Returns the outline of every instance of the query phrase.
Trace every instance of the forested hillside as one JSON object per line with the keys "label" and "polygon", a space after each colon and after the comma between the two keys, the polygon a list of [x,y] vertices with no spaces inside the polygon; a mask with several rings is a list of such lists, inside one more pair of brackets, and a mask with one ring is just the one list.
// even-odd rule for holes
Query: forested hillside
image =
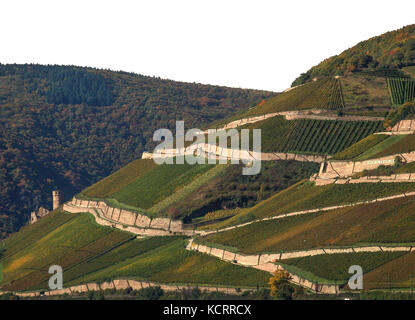
{"label": "forested hillside", "polygon": [[292,84],[297,85],[302,84],[316,77],[326,76],[341,75],[352,72],[360,71],[369,72],[375,75],[382,76],[402,76],[402,73],[393,70],[408,66],[415,65],[415,24],[413,24],[394,31],[388,32],[359,43],[355,46],[345,51],[340,54],[327,59],[299,76]]}
{"label": "forested hillside", "polygon": [[65,199],[109,174],[132,160],[140,157],[143,150],[152,148],[151,141],[154,130],[161,128],[174,129],[176,119],[184,120],[187,127],[202,126],[245,109],[274,94],[269,92],[178,82],[128,73],[69,66],[0,65],[0,238],[7,232],[14,231],[27,221],[30,211],[41,205],[51,207],[51,191],[56,188],[61,190]]}

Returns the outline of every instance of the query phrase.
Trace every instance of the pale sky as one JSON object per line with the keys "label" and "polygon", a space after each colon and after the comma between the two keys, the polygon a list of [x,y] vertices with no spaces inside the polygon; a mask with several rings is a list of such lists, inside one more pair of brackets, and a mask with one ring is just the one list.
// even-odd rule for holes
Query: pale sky
{"label": "pale sky", "polygon": [[351,0],[346,1],[300,0],[277,1],[209,0],[161,0],[135,1],[119,0],[115,1],[63,0],[0,0],[0,63],[20,63],[65,64],[122,70],[181,81],[280,91],[288,87],[298,75],[324,59],[342,51],[365,39],[415,22],[415,0],[375,1]]}

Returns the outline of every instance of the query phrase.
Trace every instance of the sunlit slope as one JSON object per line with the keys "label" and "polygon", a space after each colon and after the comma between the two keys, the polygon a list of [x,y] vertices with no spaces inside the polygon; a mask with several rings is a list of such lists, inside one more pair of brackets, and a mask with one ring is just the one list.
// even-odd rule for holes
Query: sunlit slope
{"label": "sunlit slope", "polygon": [[388,85],[387,77],[375,76],[357,73],[338,78],[330,77],[322,77],[306,83],[275,96],[267,99],[255,107],[245,113],[250,116],[285,111],[315,109],[324,109],[328,111],[335,111],[341,109],[350,110],[348,111],[372,108],[378,108],[382,110],[386,108],[390,108],[392,104],[391,97]]}
{"label": "sunlit slope", "polygon": [[313,109],[325,109],[334,110],[344,108],[344,104],[339,81],[338,79],[330,78],[326,77],[303,85],[265,100],[265,102],[260,104],[254,108],[250,109],[246,114],[246,116],[262,115],[263,114],[290,110]]}
{"label": "sunlit slope", "polygon": [[104,199],[112,205],[135,209],[151,216],[169,216],[176,219],[183,219],[187,221],[217,210],[250,207],[261,201],[318,171],[319,165],[315,163],[306,163],[294,161],[282,161],[262,162],[260,174],[253,176],[242,176],[242,165],[203,165],[173,164],[155,165],[153,160],[137,160],[116,172],[112,175],[85,190],[78,196],[90,199]]}
{"label": "sunlit slope", "polygon": [[391,155],[411,152],[415,150],[415,134],[410,134],[406,135],[371,135],[346,149],[333,156],[333,159],[338,160],[363,160],[379,158]]}
{"label": "sunlit slope", "polygon": [[356,202],[373,200],[379,198],[400,194],[410,191],[415,191],[415,183],[375,183],[353,184],[332,184],[321,186],[315,186],[313,182],[307,181],[302,181],[260,202],[251,208],[245,209],[233,217],[225,221],[209,226],[208,229],[216,229],[264,218],[282,215],[288,213],[312,209],[317,209],[340,205],[345,205]]}
{"label": "sunlit slope", "polygon": [[[336,283],[342,285],[347,289],[347,283],[351,276],[349,272],[350,266],[357,265],[361,267],[363,271],[363,285],[364,289],[385,288],[410,288],[410,277],[407,271],[412,268],[402,265],[404,261],[408,262],[413,259],[414,254],[405,252],[363,252],[361,253],[347,253],[331,255],[321,255],[283,260],[281,262],[285,269],[296,274],[300,274],[308,279],[313,280],[319,283]],[[403,273],[395,272],[393,279],[388,274],[389,265],[394,265],[398,268],[403,270]]]}
{"label": "sunlit slope", "polygon": [[308,249],[371,244],[388,244],[415,243],[415,221],[414,216],[415,202],[413,197],[383,201],[378,203],[335,209],[325,212],[319,212],[254,223],[238,228],[201,237],[196,241],[227,246],[249,254],[255,253],[295,251]]}
{"label": "sunlit slope", "polygon": [[277,116],[265,120],[250,124],[241,127],[241,129],[261,129],[261,148],[262,152],[281,152],[307,154],[312,154],[331,155],[341,151],[368,136],[382,129],[382,121],[353,121],[331,120],[304,119],[292,120],[286,120],[281,116]]}
{"label": "sunlit slope", "polygon": [[386,75],[382,76],[375,72],[371,73],[369,72],[349,73],[339,78],[329,77],[322,77],[290,89],[273,97],[268,98],[253,108],[249,109],[244,115],[245,117],[254,116],[277,112],[314,109],[329,112],[338,112],[341,110],[346,113],[355,114],[382,115],[391,108],[413,100],[415,96],[415,80],[408,76],[405,78],[406,73],[399,71],[399,77]]}
{"label": "sunlit slope", "polygon": [[205,255],[185,250],[185,240],[181,237],[159,237],[138,239],[129,233],[110,228],[97,225],[89,214],[69,214],[57,211],[43,219],[29,228],[25,228],[6,241],[4,256],[0,261],[3,267],[3,281],[1,285],[1,290],[14,290],[47,289],[47,282],[50,276],[48,272],[49,266],[56,264],[62,266],[64,271],[64,286],[87,281],[92,282],[105,279],[124,278],[144,279],[167,283],[178,283],[219,284],[235,286],[265,286],[268,278],[267,273],[226,263]]}

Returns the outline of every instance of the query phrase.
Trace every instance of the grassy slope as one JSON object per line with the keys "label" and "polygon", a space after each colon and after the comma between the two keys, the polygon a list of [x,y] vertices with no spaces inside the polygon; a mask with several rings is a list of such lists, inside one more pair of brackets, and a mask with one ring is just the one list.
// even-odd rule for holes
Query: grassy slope
{"label": "grassy slope", "polygon": [[[6,241],[6,251],[4,256],[0,261],[3,267],[3,276],[2,289],[17,290],[42,289],[47,287],[48,269],[50,265],[57,264],[63,266],[65,286],[80,283],[84,280],[93,281],[102,280],[117,277],[128,277],[140,279],[149,279],[161,282],[223,284],[236,286],[265,285],[269,277],[268,273],[222,262],[215,258],[193,252],[186,251],[184,247],[184,239],[180,237],[160,237],[131,240],[133,235],[118,230],[100,226],[93,222],[92,216],[87,214],[69,214],[57,212],[38,223],[17,233],[11,238]],[[27,238],[32,236],[32,242],[27,247]]]}
{"label": "grassy slope", "polygon": [[384,288],[409,288],[411,285],[413,288],[413,281],[415,274],[414,270],[415,260],[415,252],[410,252],[379,267],[371,271],[366,274],[364,280],[366,284],[365,288],[369,289]]}
{"label": "grassy slope", "polygon": [[[314,163],[306,163],[295,161],[267,161],[261,163],[261,170],[260,174],[251,176],[241,174],[242,170],[242,165],[227,165],[225,169],[219,172],[206,183],[177,201],[170,203],[162,212],[169,213],[169,211],[174,211],[178,212],[183,216],[188,216],[195,218],[216,210],[250,207],[263,200],[299,181],[310,176],[310,175],[318,170],[318,165]],[[177,192],[172,197],[178,196],[182,191]]]}
{"label": "grassy slope", "polygon": [[145,160],[139,159],[131,162],[119,170],[107,177],[82,191],[85,196],[91,197],[104,198],[112,195],[113,194],[142,176],[152,169],[156,167],[156,163],[152,160]]}
{"label": "grassy slope", "polygon": [[[7,250],[10,244],[13,245],[14,241],[6,245],[6,255],[2,260],[5,288],[9,289],[25,287],[28,283],[34,285],[49,277],[47,272],[50,265],[56,264],[61,266],[64,269],[85,259],[99,253],[99,252],[131,237],[129,234],[102,227],[95,224],[91,215],[85,214],[80,214],[67,222],[59,226],[52,231],[48,230],[44,230],[44,225],[39,226],[37,231],[44,234],[26,247],[10,255]],[[23,241],[27,244],[26,240],[17,239],[18,243]],[[59,213],[59,215],[67,215],[64,213]]]}
{"label": "grassy slope", "polygon": [[375,158],[382,157],[395,154],[403,153],[407,153],[415,150],[415,137],[414,133],[409,135],[399,136],[392,136],[384,142],[389,141],[389,143],[378,148],[374,147],[376,150],[368,150],[372,152],[367,155],[362,154],[363,159],[371,158]]}
{"label": "grassy slope", "polygon": [[310,81],[289,91],[285,92],[273,97],[268,98],[262,103],[253,108],[249,109],[244,116],[252,116],[275,112],[302,109],[333,109],[346,108],[352,110],[356,110],[364,108],[390,108],[392,104],[387,84],[385,77],[362,75],[364,74],[350,74],[337,80],[333,78],[324,77],[314,82]]}
{"label": "grassy slope", "polygon": [[78,281],[82,282],[86,282],[120,277],[125,278],[148,279],[154,281],[168,283],[188,283],[211,284],[241,285],[254,286],[259,285],[264,286],[269,276],[265,273],[253,269],[236,266],[205,255],[185,250],[185,244],[182,239],[178,239],[158,248],[132,258],[121,260],[117,263],[80,278]]}
{"label": "grassy slope", "polygon": [[337,154],[332,158],[335,160],[365,160],[383,157],[396,154],[411,152],[415,150],[415,137],[414,133],[409,135],[395,135],[391,136],[383,135],[373,135],[366,138]]}
{"label": "grassy slope", "polygon": [[385,77],[373,77],[354,75],[349,75],[341,78],[341,82],[344,99],[346,108],[351,108],[355,109],[369,107],[391,107],[391,101]]}
{"label": "grassy slope", "polygon": [[387,135],[370,135],[349,147],[338,153],[334,155],[332,159],[335,160],[351,160],[356,158],[365,152],[381,142],[389,138],[389,136]]}
{"label": "grassy slope", "polygon": [[[405,255],[405,252],[361,252],[357,253],[345,253],[332,255],[330,254],[283,260],[280,262],[285,266],[287,270],[291,270],[297,274],[312,280],[318,281],[322,279],[329,283],[337,282],[339,284],[343,284],[347,282],[351,275],[348,271],[350,266],[355,265],[361,266],[365,275],[369,272],[393,260]],[[368,284],[366,277],[364,279],[364,287],[367,288]]]}
{"label": "grassy slope", "polygon": [[347,204],[353,202],[364,201],[396,194],[400,194],[406,191],[415,190],[415,184],[411,183],[376,183],[354,184],[333,184],[322,186],[315,186],[310,182],[306,181],[302,181],[263,201],[251,208],[244,210],[239,214],[223,222],[209,226],[210,229],[220,228],[252,220],[301,210],[321,208],[342,204]]}
{"label": "grassy slope", "polygon": [[35,224],[27,225],[21,228],[19,232],[14,233],[4,240],[3,243],[4,247],[8,250],[3,254],[3,259],[11,255],[20,251],[29,246],[33,243],[37,241],[41,238],[46,234],[51,232],[63,224],[76,217],[76,214],[62,214],[60,210],[53,211],[45,217],[41,219]]}
{"label": "grassy slope", "polygon": [[309,176],[318,171],[318,164],[293,161],[262,162],[260,174],[253,176],[241,176],[242,165],[164,165],[160,166],[154,165],[152,160],[137,160],[82,192],[81,196],[87,195],[87,198],[99,198],[105,195],[108,203],[121,208],[139,210],[153,216],[172,216],[176,218],[182,218],[191,215],[200,216],[208,212],[228,208],[249,207],[279,191]]}
{"label": "grassy slope", "polygon": [[340,88],[337,81],[333,78],[322,78],[317,81],[308,83],[304,85],[265,100],[265,102],[247,111],[245,115],[248,116],[252,116],[281,111],[304,109],[336,109],[342,106],[341,101],[338,100],[340,93]]}
{"label": "grassy slope", "polygon": [[[347,282],[351,275],[348,272],[349,267],[353,265],[357,265],[361,266],[365,274],[374,269],[388,262],[404,255],[404,252],[363,252],[359,253],[349,253],[330,255],[321,255],[283,260],[281,262],[285,264],[294,266],[300,269],[311,273],[316,276],[331,280],[334,280],[342,282]],[[364,285],[367,285],[366,280]]]}
{"label": "grassy slope", "polygon": [[149,209],[153,212],[167,211],[167,209],[172,207],[176,202],[182,202],[185,198],[194,194],[195,192],[217,176],[224,172],[229,165],[216,165],[206,172],[198,177],[198,178],[187,184],[182,188],[176,192],[158,202]]}
{"label": "grassy slope", "polygon": [[138,179],[134,181],[125,187],[114,193],[112,197],[118,201],[135,207],[147,209],[168,196],[172,194],[180,188],[189,183],[198,176],[213,168],[213,165],[190,165],[186,164],[180,165],[168,165],[159,165]]}
{"label": "grassy slope", "polygon": [[406,137],[402,135],[397,135],[395,136],[391,136],[372,147],[361,154],[357,157],[356,156],[355,160],[366,160],[380,157],[393,154],[397,154],[396,153],[392,153],[384,152],[387,150],[392,146],[399,142],[400,141]]}
{"label": "grassy slope", "polygon": [[415,202],[413,198],[391,200],[368,205],[344,208],[322,213],[316,213],[256,223],[232,230],[219,233],[200,238],[199,240],[237,248],[246,253],[271,252],[278,252],[286,250],[294,250],[307,249],[331,246],[347,246],[366,243],[388,243],[415,242],[415,225],[414,214]]}

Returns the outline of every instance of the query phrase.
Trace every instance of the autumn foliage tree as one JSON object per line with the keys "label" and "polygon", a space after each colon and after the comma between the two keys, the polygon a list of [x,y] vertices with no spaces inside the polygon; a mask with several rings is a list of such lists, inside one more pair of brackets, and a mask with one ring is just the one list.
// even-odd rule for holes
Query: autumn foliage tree
{"label": "autumn foliage tree", "polygon": [[273,276],[269,279],[269,283],[271,287],[271,293],[270,291],[271,296],[272,296],[277,299],[290,300],[292,299],[292,295],[294,291],[293,287],[291,286],[289,282],[292,278],[290,274],[286,271],[281,269],[282,270],[276,270]]}

